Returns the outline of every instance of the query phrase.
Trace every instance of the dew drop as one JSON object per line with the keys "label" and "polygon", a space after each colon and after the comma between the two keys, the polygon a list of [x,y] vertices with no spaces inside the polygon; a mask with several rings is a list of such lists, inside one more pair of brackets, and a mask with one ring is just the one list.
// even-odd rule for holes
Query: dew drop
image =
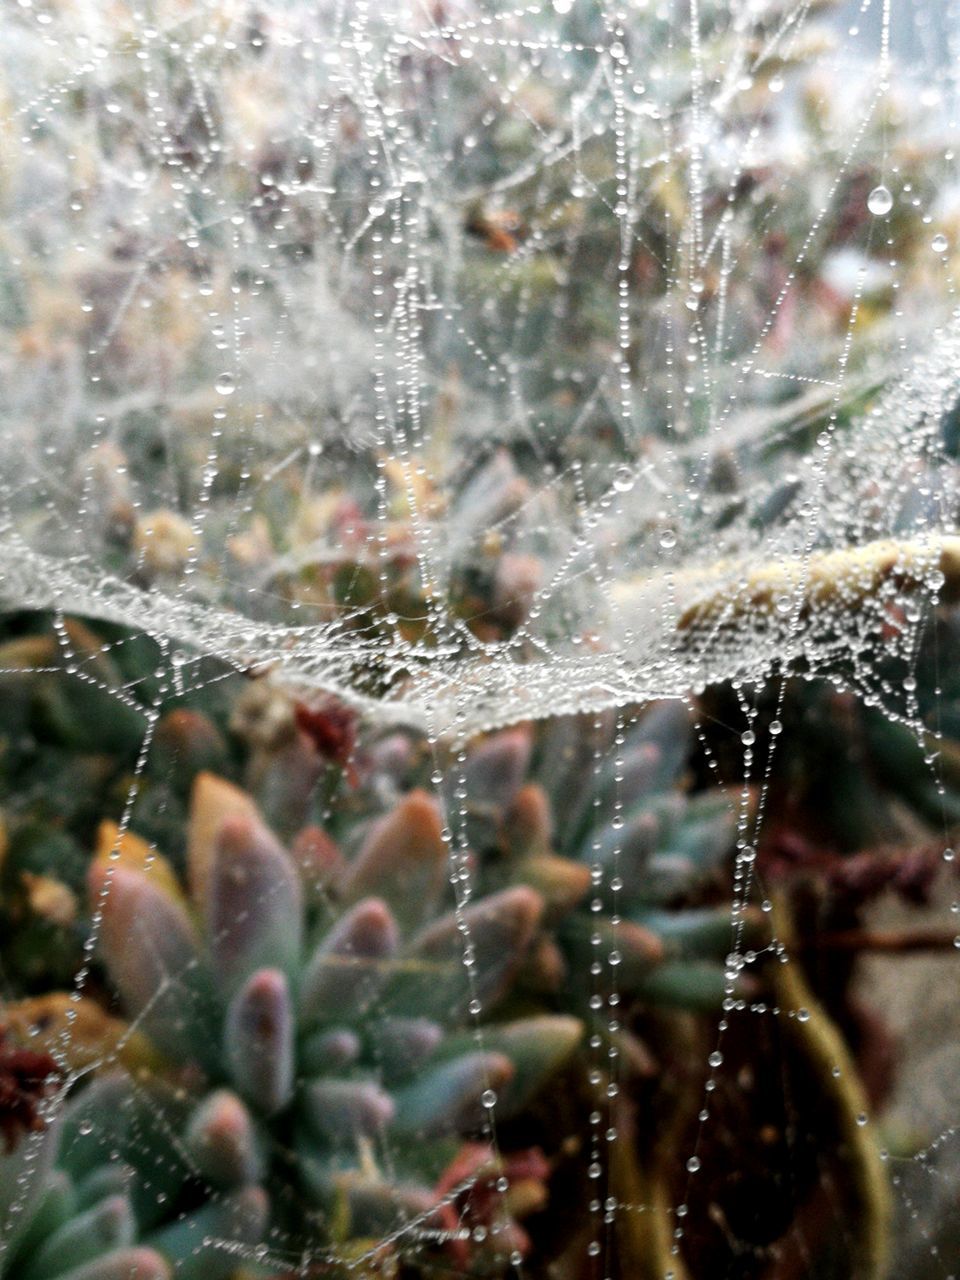
{"label": "dew drop", "polygon": [[867,206],[870,213],[880,216],[889,213],[893,205],[893,198],[889,189],[881,183],[870,191],[867,201]]}
{"label": "dew drop", "polygon": [[230,396],[235,390],[235,384],[233,376],[229,373],[225,372],[218,377],[215,383],[215,389],[218,394],[224,396]]}

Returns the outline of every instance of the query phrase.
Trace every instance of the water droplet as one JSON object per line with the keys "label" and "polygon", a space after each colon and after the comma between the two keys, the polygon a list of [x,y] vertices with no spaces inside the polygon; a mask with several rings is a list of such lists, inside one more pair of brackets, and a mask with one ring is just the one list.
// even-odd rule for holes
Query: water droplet
{"label": "water droplet", "polygon": [[701,1163],[698,1157],[692,1156],[686,1161],[686,1168],[688,1172],[693,1173],[697,1172],[701,1168]]}
{"label": "water droplet", "polygon": [[881,216],[889,213],[893,205],[893,198],[889,189],[885,185],[881,184],[870,191],[867,201],[867,207],[872,214]]}
{"label": "water droplet", "polygon": [[676,534],[674,530],[667,528],[662,531],[659,540],[661,547],[665,549],[672,549],[676,544]]}
{"label": "water droplet", "polygon": [[635,477],[631,467],[624,465],[617,469],[613,482],[613,486],[615,490],[622,493],[629,492],[633,488],[635,481]]}
{"label": "water droplet", "polygon": [[218,377],[215,384],[215,389],[218,394],[224,396],[230,396],[235,390],[235,384],[233,376],[229,373],[225,372]]}
{"label": "water droplet", "polygon": [[931,242],[931,247],[935,253],[941,254],[947,251],[949,244],[946,236],[941,233],[936,235]]}

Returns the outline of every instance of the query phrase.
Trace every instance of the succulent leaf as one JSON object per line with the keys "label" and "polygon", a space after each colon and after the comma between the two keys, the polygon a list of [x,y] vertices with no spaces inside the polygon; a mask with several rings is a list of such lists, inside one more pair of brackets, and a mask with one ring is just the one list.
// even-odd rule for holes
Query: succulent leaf
{"label": "succulent leaf", "polygon": [[513,804],[527,774],[532,750],[532,736],[528,728],[521,726],[490,735],[471,751],[463,772],[464,788],[470,810],[483,813],[506,810]]}
{"label": "succulent leaf", "polygon": [[184,1280],[225,1280],[234,1273],[238,1264],[237,1249],[260,1244],[267,1226],[268,1202],[265,1192],[260,1187],[248,1187],[214,1200],[187,1217],[153,1233],[147,1240],[148,1245],[173,1263],[176,1275]]}
{"label": "succulent leaf", "polygon": [[635,995],[643,1002],[696,1012],[712,1012],[719,1009],[727,991],[727,982],[723,964],[691,960],[687,961],[666,961],[636,982]]}
{"label": "succulent leaf", "polygon": [[296,732],[288,742],[268,753],[261,753],[260,765],[249,780],[260,809],[270,826],[285,840],[292,836],[302,827],[307,815],[311,798],[325,767],[322,759],[317,753],[306,734]]}
{"label": "succulent leaf", "polygon": [[210,962],[221,990],[229,997],[258,968],[277,968],[289,975],[296,974],[302,947],[302,888],[291,859],[263,823],[251,817],[229,817],[224,820],[214,840],[204,907]]}
{"label": "succulent leaf", "polygon": [[496,1104],[497,1119],[506,1119],[522,1110],[545,1083],[568,1059],[582,1039],[584,1026],[578,1018],[565,1015],[541,1015],[528,1017],[510,1023],[496,1023],[484,1026],[479,1033],[461,1033],[447,1038],[438,1054],[442,1058],[468,1052],[480,1044],[485,1052],[499,1053],[512,1064],[512,1078],[501,1091]]}
{"label": "succulent leaf", "polygon": [[340,1016],[345,1008],[361,1014],[384,981],[384,962],[397,951],[399,940],[397,925],[387,904],[376,898],[367,898],[352,906],[318,946],[303,975],[299,999],[300,1017],[308,1025]]}
{"label": "succulent leaf", "polygon": [[47,1182],[51,1172],[56,1154],[58,1137],[56,1123],[49,1123],[41,1130],[28,1134],[9,1152],[0,1151],[0,1266],[4,1255],[12,1255],[28,1229],[33,1216],[40,1208],[46,1196]]}
{"label": "succulent leaf", "polygon": [[118,1249],[78,1267],[61,1273],[61,1280],[170,1280],[171,1268],[164,1258],[153,1249],[140,1247]]}
{"label": "succulent leaf", "polygon": [[350,1066],[360,1058],[362,1047],[359,1036],[350,1028],[329,1028],[306,1036],[299,1046],[298,1065],[302,1074],[309,1076],[335,1074]]}
{"label": "succulent leaf", "polygon": [[342,876],[346,865],[342,853],[331,837],[321,827],[309,826],[301,830],[292,842],[291,855],[300,875],[307,903],[311,905],[319,905],[327,902],[330,889]]}
{"label": "succulent leaf", "polygon": [[111,1162],[100,1166],[79,1181],[71,1185],[71,1193],[75,1200],[75,1208],[79,1210],[90,1208],[109,1196],[128,1193],[134,1172],[129,1165]]}
{"label": "succulent leaf", "polygon": [[390,1123],[394,1114],[394,1103],[390,1096],[374,1082],[365,1080],[318,1079],[305,1085],[302,1092],[302,1110],[316,1138],[326,1144],[356,1143],[361,1138],[371,1139],[381,1135]]}
{"label": "succulent leaf", "polygon": [[721,790],[716,793],[707,792],[690,799],[684,820],[671,838],[672,850],[690,859],[701,875],[711,872],[730,851],[736,835],[737,817],[736,808]]}
{"label": "succulent leaf", "polygon": [[597,862],[610,872],[616,869],[624,880],[627,893],[643,897],[645,879],[652,859],[683,816],[686,805],[682,796],[669,794],[656,796],[625,814],[621,824],[607,823],[590,832],[580,852],[583,862]]}
{"label": "succulent leaf", "polygon": [[204,770],[217,771],[223,768],[227,759],[227,748],[222,734],[210,718],[198,710],[187,707],[178,707],[164,715],[158,722],[153,741],[153,762],[159,770],[168,775],[177,791],[186,791],[197,773]]}
{"label": "succulent leaf", "polygon": [[179,881],[169,862],[147,842],[130,830],[121,831],[117,823],[111,820],[103,820],[98,827],[94,852],[94,859],[107,867],[113,862],[147,874],[176,901],[183,901],[183,894]]}
{"label": "succulent leaf", "polygon": [[[97,1191],[128,1192],[140,1231],[147,1230],[163,1219],[191,1171],[180,1143],[170,1144],[171,1133],[183,1133],[191,1110],[190,1098],[155,1075],[139,1086],[124,1072],[99,1075],[68,1101],[61,1120],[62,1130],[57,1163],[95,1204]],[[123,1183],[111,1188],[109,1177],[103,1173],[105,1162],[114,1165]]]}
{"label": "succulent leaf", "polygon": [[123,1195],[112,1195],[71,1219],[50,1235],[45,1242],[18,1271],[23,1280],[42,1280],[90,1263],[105,1253],[133,1244],[136,1229],[130,1204]]}
{"label": "succulent leaf", "polygon": [[582,863],[552,854],[540,854],[519,860],[513,868],[513,881],[532,887],[542,898],[547,919],[554,920],[564,917],[582,901],[590,886],[590,869]]}
{"label": "succulent leaf", "polygon": [[380,1017],[370,1033],[374,1043],[376,1059],[387,1079],[392,1082],[404,1079],[416,1073],[424,1063],[432,1057],[444,1038],[443,1030],[438,1024],[422,1017]]}
{"label": "succulent leaf", "polygon": [[374,824],[357,855],[348,866],[340,886],[343,901],[351,904],[371,895],[384,900],[404,929],[415,928],[431,917],[439,903],[445,882],[448,853],[442,834],[442,820],[437,802],[422,791],[413,791],[400,800],[387,815]]}
{"label": "succulent leaf", "polygon": [[218,1186],[227,1188],[259,1181],[265,1174],[263,1155],[252,1115],[238,1096],[230,1090],[218,1089],[206,1096],[191,1116],[185,1132],[185,1142],[200,1174]]}
{"label": "succulent leaf", "polygon": [[349,1212],[350,1230],[363,1238],[380,1239],[387,1238],[398,1232],[410,1232],[413,1239],[421,1239],[424,1233],[441,1232],[447,1225],[436,1204],[436,1197],[429,1189],[401,1182],[358,1176],[346,1176],[335,1180],[338,1191],[343,1195]]}
{"label": "succulent leaf", "polygon": [[478,1000],[485,1009],[493,1006],[504,995],[521,965],[543,916],[543,902],[539,894],[525,886],[516,886],[475,902],[458,913],[451,913],[417,935],[405,950],[404,963],[384,993],[384,1004],[389,1012],[410,1016],[417,1015],[448,1023],[462,1020],[471,1001]]}
{"label": "succulent leaf", "polygon": [[[733,940],[733,921],[729,907],[690,908],[680,911],[642,911],[633,917],[636,923],[653,932],[663,941],[665,956],[668,960],[685,959],[723,959],[731,948]],[[741,946],[758,939],[761,923],[760,912],[752,911],[741,916],[739,922],[742,933]]]}
{"label": "succulent leaf", "polygon": [[206,901],[208,882],[213,862],[217,838],[226,817],[237,817],[255,820],[259,817],[256,804],[248,794],[228,781],[212,773],[204,771],[197,775],[192,789],[187,830],[187,862],[191,895],[195,902],[202,904]]}
{"label": "succulent leaf", "polygon": [[69,1221],[78,1209],[91,1207],[80,1203],[70,1179],[61,1170],[53,1169],[44,1180],[41,1174],[42,1197],[34,1211],[28,1214],[26,1223],[13,1248],[14,1241],[11,1236],[3,1234],[3,1222],[0,1216],[0,1272],[6,1274],[13,1271],[21,1259],[30,1259],[34,1252]]}
{"label": "succulent leaf", "polygon": [[286,976],[280,970],[264,969],[256,971],[236,994],[228,1007],[224,1035],[225,1058],[233,1081],[241,1095],[255,1107],[268,1115],[283,1109],[292,1098],[295,1067],[294,1048],[295,1022],[293,1005]]}
{"label": "succulent leaf", "polygon": [[171,898],[148,873],[117,864],[92,863],[89,879],[93,909],[102,911],[99,946],[130,1016],[140,1021],[140,1025],[161,1051],[173,1057],[192,1057],[209,1066],[215,1061],[215,1049],[210,1045],[208,1030],[213,1014],[210,978],[202,963],[198,936],[183,906]]}
{"label": "succulent leaf", "polygon": [[622,920],[616,926],[608,917],[592,918],[573,915],[560,926],[561,942],[569,959],[571,971],[577,983],[592,988],[593,982],[590,973],[591,964],[597,959],[603,966],[602,982],[615,986],[621,993],[633,993],[663,961],[663,944],[656,934],[629,921]]}
{"label": "succulent leaf", "polygon": [[493,1106],[496,1094],[514,1077],[512,1061],[502,1053],[475,1051],[428,1069],[417,1079],[395,1093],[396,1113],[392,1126],[393,1133],[420,1140],[473,1131],[480,1127],[486,1113],[485,1100],[489,1096]]}
{"label": "succulent leaf", "polygon": [[543,787],[535,783],[528,783],[519,790],[505,813],[501,827],[501,837],[509,853],[520,856],[533,856],[550,853],[553,840],[553,823],[549,797]]}

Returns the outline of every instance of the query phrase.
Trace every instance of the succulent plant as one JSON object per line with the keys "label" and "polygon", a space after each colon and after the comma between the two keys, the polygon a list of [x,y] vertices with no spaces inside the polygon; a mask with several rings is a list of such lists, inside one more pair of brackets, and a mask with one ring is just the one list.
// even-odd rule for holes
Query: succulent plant
{"label": "succulent plant", "polygon": [[65,1114],[56,1104],[62,1079],[57,1063],[49,1053],[19,1046],[6,1028],[0,1031],[0,1132],[4,1143],[0,1155],[0,1274],[7,1280],[53,1280],[54,1276],[78,1280],[169,1280],[169,1267],[160,1254],[137,1243],[137,1224],[122,1169],[105,1167],[89,1178],[73,1179],[56,1161],[64,1146],[64,1133],[75,1120],[69,1106]]}
{"label": "succulent plant", "polygon": [[[518,881],[535,885],[548,904],[548,927],[520,980],[520,998],[579,1014],[589,1028],[589,1078],[605,1097],[620,1136],[610,1151],[607,1178],[613,1200],[646,1205],[647,1220],[640,1225],[628,1211],[616,1217],[617,1254],[626,1274],[659,1277],[667,1270],[687,1276],[671,1242],[679,1224],[667,1207],[682,1202],[694,1269],[740,1265],[737,1238],[765,1240],[754,1252],[757,1276],[777,1253],[762,1234],[773,1222],[770,1239],[816,1210],[817,1160],[835,1170],[839,1210],[851,1225],[847,1246],[820,1259],[826,1273],[880,1277],[891,1215],[888,1184],[875,1144],[860,1128],[868,1103],[858,1067],[836,1027],[851,1024],[853,1012],[835,966],[822,997],[816,967],[809,985],[804,962],[793,952],[789,966],[777,962],[796,946],[790,898],[732,909],[731,873],[748,874],[757,852],[749,844],[754,801],[749,792],[697,785],[691,713],[678,701],[648,706],[628,728],[625,714],[555,719],[541,727],[519,726],[486,735],[452,768],[447,803],[458,816],[463,846],[474,852],[475,878],[482,892]],[[778,1042],[758,1041],[749,1013],[778,1007],[792,1011]],[[717,1017],[718,1013],[734,1080],[761,1080],[768,1065],[776,1086],[739,1086],[707,1070],[725,1056],[716,1052]],[[806,945],[818,937],[818,923],[799,901]],[[784,1120],[779,1071],[791,1081],[792,1111]],[[714,1171],[691,1187],[689,1170],[702,1164]],[[765,1206],[766,1224],[751,1220],[748,1201]],[[740,1174],[730,1174],[730,1142],[739,1153]],[[697,1121],[708,1096],[710,1126]],[[879,1045],[865,1023],[862,1044]],[[757,1132],[776,1146],[754,1148]],[[775,1177],[763,1183],[764,1160]],[[697,1160],[685,1162],[696,1142]]]}
{"label": "succulent plant", "polygon": [[[739,950],[755,945],[757,961],[732,966],[731,879],[740,802],[713,784],[694,753],[690,713],[678,703],[493,731],[452,755],[407,732],[368,737],[342,706],[325,697],[300,703],[267,681],[235,681],[213,717],[175,702],[160,718],[129,822],[64,820],[59,829],[93,846],[89,901],[76,888],[76,948],[95,919],[101,944],[90,960],[90,996],[116,993],[110,1017],[90,1001],[41,996],[7,1005],[5,1019],[28,1043],[49,1045],[78,1083],[59,1126],[58,1173],[78,1186],[108,1178],[107,1165],[124,1171],[109,1193],[127,1195],[136,1226],[129,1249],[152,1250],[150,1265],[227,1276],[238,1266],[270,1267],[296,1248],[332,1269],[449,1266],[471,1275],[503,1273],[514,1253],[552,1257],[538,1217],[558,1164],[589,1206],[589,1186],[566,1168],[562,1142],[584,1124],[597,1090],[616,1078],[622,1095],[609,1105],[625,1144],[611,1153],[610,1176],[620,1197],[659,1205],[645,1237],[628,1238],[632,1215],[617,1217],[618,1248],[648,1269],[669,1253],[671,1199],[684,1193],[674,1162],[689,1128],[697,1075],[690,1067],[716,1020],[697,1016],[776,996],[783,979],[765,956],[772,926],[759,910],[741,912]],[[852,1060],[832,1101],[836,1133],[817,1119],[816,1102],[835,1088],[819,1068],[839,1048],[831,1020],[848,1018],[843,987],[821,990],[815,967],[802,1003],[817,1012],[770,1063],[798,1073],[796,1140],[781,1157],[805,1161],[818,1144],[838,1151],[864,1101]],[[866,1144],[854,1143],[838,1174],[872,1249],[882,1236],[883,1198]],[[776,1097],[727,1095],[722,1082],[713,1107],[734,1129],[776,1109]],[[552,1093],[536,1087],[556,1068],[582,1108],[551,1124]],[[703,1178],[713,1200],[690,1198],[692,1216],[742,1212],[731,1189]],[[439,782],[450,831],[423,787]],[[12,825],[15,868],[21,855],[21,810]],[[692,1257],[720,1258],[724,1244],[708,1231],[711,1249]],[[799,897],[798,926],[817,935]],[[484,1134],[486,1089],[498,1094]],[[90,854],[80,852],[74,878],[81,884]],[[214,762],[250,789],[204,767]],[[66,672],[23,677],[67,681]],[[575,1052],[583,1024],[590,1040]],[[616,1075],[603,1066],[614,1049]]]}
{"label": "succulent plant", "polygon": [[460,807],[464,844],[476,853],[478,884],[488,892],[508,883],[528,883],[544,896],[551,914],[551,943],[557,983],[565,998],[580,1000],[613,982],[624,999],[693,1009],[718,1008],[725,992],[724,961],[733,939],[726,871],[738,834],[736,806],[719,787],[691,794],[685,784],[693,741],[690,714],[681,702],[663,702],[647,708],[628,731],[619,732],[615,715],[555,718],[536,732],[529,724],[489,734],[468,753],[460,774],[453,768],[451,801]]}
{"label": "succulent plant", "polygon": [[236,769],[237,750],[223,730],[239,679],[224,680],[224,671],[208,664],[171,665],[156,642],[111,626],[40,614],[6,615],[0,623],[0,699],[4,708],[0,730],[0,825],[4,855],[0,859],[0,949],[5,965],[5,997],[48,989],[69,982],[80,965],[83,941],[88,931],[83,878],[103,819],[119,820],[126,811],[146,837],[169,844],[181,837],[191,781],[199,768]]}
{"label": "succulent plant", "polygon": [[[102,1076],[77,1096],[95,1136],[86,1144],[94,1164],[116,1149],[133,1167],[138,1222],[146,1240],[183,1267],[201,1238],[216,1233],[208,1223],[264,1184],[271,1187],[271,1229],[252,1231],[249,1244],[296,1240],[334,1256],[358,1242],[436,1235],[436,1249],[465,1247],[448,1209],[466,1189],[447,1187],[446,1201],[434,1191],[465,1137],[490,1135],[488,1115],[502,1117],[522,1108],[578,1044],[581,1024],[570,1016],[541,1016],[488,1025],[486,1019],[513,986],[544,912],[543,898],[521,883],[447,911],[448,857],[438,806],[424,792],[412,791],[368,828],[351,858],[307,829],[288,852],[266,826],[249,795],[217,776],[201,772],[194,785],[187,837],[187,891],[165,859],[128,831],[90,865],[90,891],[105,973],[138,1033],[165,1064],[138,1075]],[[489,1231],[478,1233],[468,1252],[476,1274],[505,1267],[524,1246],[523,1230],[510,1218],[508,1191]],[[182,1222],[173,1189],[185,1183],[218,1191]],[[79,1138],[65,1157],[71,1166],[85,1159]]]}

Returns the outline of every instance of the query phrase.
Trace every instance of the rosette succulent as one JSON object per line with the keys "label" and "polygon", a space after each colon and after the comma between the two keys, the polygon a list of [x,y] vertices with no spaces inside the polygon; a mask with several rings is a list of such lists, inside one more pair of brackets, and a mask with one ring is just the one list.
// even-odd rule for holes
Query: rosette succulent
{"label": "rosette succulent", "polygon": [[[234,1269],[237,1258],[203,1242],[218,1238],[286,1251],[295,1243],[333,1261],[365,1247],[373,1259],[383,1239],[403,1248],[454,1250],[475,1275],[502,1270],[525,1251],[525,1236],[512,1214],[525,1195],[511,1197],[511,1178],[491,1152],[471,1160],[462,1186],[443,1179],[466,1138],[490,1145],[493,1122],[522,1109],[580,1040],[580,1023],[571,1016],[537,1016],[489,1025],[485,1020],[513,987],[544,917],[544,898],[522,882],[449,909],[448,856],[439,806],[425,793],[413,790],[367,828],[348,857],[318,828],[302,830],[288,851],[267,827],[248,794],[210,773],[200,773],[194,786],[187,837],[187,883],[185,888],[166,860],[130,832],[114,831],[90,869],[91,905],[107,980],[156,1061],[148,1070],[99,1078],[85,1090],[89,1160],[117,1151],[134,1169],[139,1223],[149,1243],[183,1267],[212,1252],[201,1271]],[[541,1202],[546,1166],[533,1158],[522,1180]],[[483,1223],[468,1193],[494,1176],[499,1194],[486,1197]],[[79,1137],[66,1156],[67,1164],[85,1160]],[[269,1217],[261,1186],[270,1188]]]}
{"label": "rosette succulent", "polygon": [[124,1169],[105,1166],[87,1176],[73,1177],[56,1162],[70,1142],[65,1135],[75,1121],[75,1105],[64,1112],[56,1106],[60,1071],[51,1054],[22,1046],[5,1029],[0,1032],[0,1130],[4,1146],[0,1152],[0,1276],[12,1280],[169,1280],[169,1266],[159,1253],[137,1242],[137,1225]]}
{"label": "rosette succulent", "polygon": [[487,892],[515,882],[534,886],[551,907],[550,956],[541,951],[545,974],[551,963],[565,1000],[583,1001],[587,994],[615,986],[623,998],[642,1003],[692,1009],[719,1008],[727,983],[723,964],[733,938],[729,896],[720,874],[735,849],[738,805],[719,787],[692,793],[684,781],[693,746],[690,714],[681,702],[663,702],[650,707],[621,734],[613,716],[556,718],[538,731],[525,725],[489,734],[467,754],[451,799],[460,807],[462,839],[476,853],[479,883]]}

